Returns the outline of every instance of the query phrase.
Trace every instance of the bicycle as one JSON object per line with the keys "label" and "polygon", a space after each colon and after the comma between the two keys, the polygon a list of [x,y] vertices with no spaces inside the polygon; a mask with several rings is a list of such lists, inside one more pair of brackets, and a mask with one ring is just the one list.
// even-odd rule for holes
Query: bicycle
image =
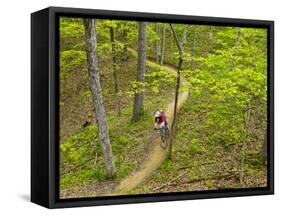
{"label": "bicycle", "polygon": [[160,135],[161,141],[160,145],[162,148],[166,148],[168,145],[169,133],[169,129],[167,125],[165,125],[159,129],[160,131]]}

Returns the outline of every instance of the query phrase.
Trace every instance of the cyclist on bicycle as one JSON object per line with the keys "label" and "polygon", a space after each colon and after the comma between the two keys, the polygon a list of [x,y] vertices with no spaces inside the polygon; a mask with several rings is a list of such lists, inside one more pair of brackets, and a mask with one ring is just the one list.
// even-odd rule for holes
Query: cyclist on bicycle
{"label": "cyclist on bicycle", "polygon": [[162,110],[158,111],[160,110],[156,111],[155,116],[155,121],[154,130],[159,129],[159,127],[161,128],[165,126],[169,127],[168,126],[168,124],[166,115],[164,111]]}

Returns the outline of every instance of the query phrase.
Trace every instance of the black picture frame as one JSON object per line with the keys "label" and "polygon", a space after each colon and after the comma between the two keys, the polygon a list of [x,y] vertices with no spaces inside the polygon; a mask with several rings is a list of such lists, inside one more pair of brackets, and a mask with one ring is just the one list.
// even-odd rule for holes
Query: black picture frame
{"label": "black picture frame", "polygon": [[[274,21],[240,19],[194,16],[162,14],[116,11],[85,9],[54,7],[50,7],[31,14],[31,201],[48,208],[56,208],[101,205],[152,202],[180,200],[245,196],[274,194]],[[186,192],[167,193],[159,194],[135,195],[114,196],[90,198],[60,199],[58,195],[59,186],[58,182],[59,172],[59,98],[59,80],[58,76],[59,66],[59,40],[58,35],[59,29],[58,20],[60,16],[83,17],[103,18],[123,20],[150,21],[180,23],[245,27],[266,28],[268,33],[268,49],[267,53],[268,69],[268,129],[268,182],[267,187],[263,188],[239,189],[230,189],[210,191]]]}

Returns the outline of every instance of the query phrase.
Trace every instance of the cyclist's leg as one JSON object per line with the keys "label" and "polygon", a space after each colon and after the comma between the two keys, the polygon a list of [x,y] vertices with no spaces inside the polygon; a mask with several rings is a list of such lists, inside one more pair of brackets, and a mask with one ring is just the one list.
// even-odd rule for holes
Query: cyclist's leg
{"label": "cyclist's leg", "polygon": [[169,126],[167,121],[166,119],[165,124],[166,128],[169,129]]}
{"label": "cyclist's leg", "polygon": [[166,128],[162,127],[162,122],[160,125],[160,133],[161,137],[164,137],[165,135],[165,129]]}
{"label": "cyclist's leg", "polygon": [[154,130],[158,129],[158,120],[159,122],[158,117],[155,117],[154,129],[156,129]]}
{"label": "cyclist's leg", "polygon": [[158,116],[157,121],[157,129],[159,129],[159,124],[160,120]]}
{"label": "cyclist's leg", "polygon": [[164,133],[167,138],[169,135],[169,131],[168,122],[166,121],[163,123],[164,127]]}
{"label": "cyclist's leg", "polygon": [[157,122],[155,122],[154,127],[155,131],[157,128]]}

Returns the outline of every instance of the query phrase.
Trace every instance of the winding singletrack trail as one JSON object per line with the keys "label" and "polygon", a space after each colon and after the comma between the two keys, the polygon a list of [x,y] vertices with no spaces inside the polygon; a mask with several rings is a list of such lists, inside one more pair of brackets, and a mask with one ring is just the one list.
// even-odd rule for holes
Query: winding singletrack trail
{"label": "winding singletrack trail", "polygon": [[[151,141],[153,146],[151,151],[150,151],[148,156],[144,162],[140,165],[139,169],[121,181],[119,185],[109,194],[111,195],[124,195],[128,192],[133,189],[137,186],[145,181],[149,177],[153,174],[154,171],[158,169],[167,157],[167,150],[160,147],[160,137],[158,136],[157,138]],[[168,105],[165,110],[168,119],[172,120],[174,113],[174,97]],[[179,109],[188,98],[188,92],[180,92],[178,96],[178,104],[177,108]],[[177,73],[177,69],[169,65],[162,65],[163,68],[172,73]],[[137,55],[136,51],[130,49],[133,55]],[[154,63],[154,62],[147,60],[148,63]],[[181,84],[185,80],[181,78]]]}

